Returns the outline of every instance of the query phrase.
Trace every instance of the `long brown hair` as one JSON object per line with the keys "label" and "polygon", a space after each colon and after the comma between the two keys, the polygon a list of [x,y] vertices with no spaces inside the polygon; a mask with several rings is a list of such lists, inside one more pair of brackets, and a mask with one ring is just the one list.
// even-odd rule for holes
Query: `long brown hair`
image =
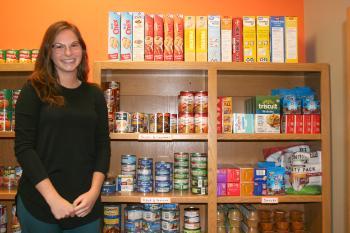
{"label": "long brown hair", "polygon": [[32,74],[29,79],[36,92],[41,100],[45,103],[55,106],[64,106],[64,97],[59,94],[59,90],[58,75],[56,71],[55,66],[51,58],[52,50],[52,45],[54,42],[57,35],[62,31],[67,29],[72,31],[77,37],[80,44],[82,48],[82,58],[81,62],[77,68],[77,78],[83,82],[87,82],[89,69],[88,66],[88,58],[86,49],[86,45],[84,41],[78,28],[74,25],[66,21],[59,21],[52,24],[47,30],[42,41],[36,63],[35,64],[34,72]]}

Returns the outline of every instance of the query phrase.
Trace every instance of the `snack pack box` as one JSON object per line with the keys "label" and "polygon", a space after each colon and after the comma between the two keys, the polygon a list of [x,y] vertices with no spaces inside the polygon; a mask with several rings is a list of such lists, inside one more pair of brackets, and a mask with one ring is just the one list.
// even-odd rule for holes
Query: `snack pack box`
{"label": "snack pack box", "polygon": [[208,46],[208,30],[207,17],[205,16],[196,16],[196,61],[199,62],[206,62],[207,60]]}
{"label": "snack pack box", "polygon": [[283,16],[271,16],[270,19],[270,23],[271,43],[271,62],[276,63],[281,63],[285,62],[285,55],[284,40],[284,36],[285,20]]}
{"label": "snack pack box", "polygon": [[[120,31],[121,17],[119,12],[109,12],[108,27],[108,59],[116,60],[120,60]],[[1,58],[0,61],[1,63]]]}
{"label": "snack pack box", "polygon": [[256,62],[256,29],[255,16],[244,16],[243,19],[243,50],[244,62]]}
{"label": "snack pack box", "polygon": [[312,126],[311,115],[302,115],[303,117],[303,134],[311,134],[312,132]]}
{"label": "snack pack box", "polygon": [[195,16],[185,16],[184,20],[185,30],[185,45],[184,43],[185,49],[184,48],[185,56],[185,61],[192,62],[196,61],[196,49],[195,30],[196,23],[195,19]]}
{"label": "snack pack box", "polygon": [[290,134],[294,134],[296,132],[295,127],[296,129],[295,125],[296,115],[284,115],[282,116],[281,129],[281,133]]}
{"label": "snack pack box", "polygon": [[236,168],[227,168],[226,171],[227,171],[226,175],[227,183],[239,183],[241,180],[241,173],[240,168],[234,167]]}
{"label": "snack pack box", "polygon": [[227,189],[226,192],[227,196],[240,196],[241,194],[241,192],[240,183],[227,183],[226,185]]}
{"label": "snack pack box", "polygon": [[175,14],[174,17],[174,61],[183,61],[184,59],[184,16],[181,14]]}
{"label": "snack pack box", "polygon": [[254,180],[254,168],[252,167],[243,166],[245,167],[240,167],[240,181],[243,182],[253,182]]}
{"label": "snack pack box", "polygon": [[131,61],[133,56],[132,55],[132,36],[133,34],[132,29],[133,29],[132,25],[133,17],[131,12],[122,12],[121,15],[121,61]]}
{"label": "snack pack box", "polygon": [[254,190],[254,182],[251,182],[247,183],[241,183],[241,196],[253,196]]}
{"label": "snack pack box", "polygon": [[221,54],[222,59],[220,59],[224,62],[232,62],[232,18],[227,16],[224,16],[221,20]]}
{"label": "snack pack box", "polygon": [[232,109],[232,97],[221,97],[222,99],[222,133],[232,133],[233,131],[233,127],[232,116],[233,118]]}
{"label": "snack pack box", "polygon": [[217,196],[226,196],[227,194],[227,184],[225,183],[217,183]]}
{"label": "snack pack box", "polygon": [[270,62],[270,23],[269,16],[258,16],[257,19],[257,62],[261,62],[263,63]]}
{"label": "snack pack box", "polygon": [[232,21],[233,26],[232,31],[232,61],[235,62],[242,62],[243,60],[243,22],[242,18],[233,18]]}
{"label": "snack pack box", "polygon": [[173,61],[174,59],[174,19],[172,14],[168,14],[164,16],[164,60],[167,61]]}
{"label": "snack pack box", "polygon": [[233,133],[254,133],[254,114],[236,113],[234,113],[233,116]]}
{"label": "snack pack box", "polygon": [[154,16],[150,14],[146,14],[145,17],[145,52],[144,50],[145,56],[145,61],[153,61],[154,59],[154,22],[153,18]]}
{"label": "snack pack box", "polygon": [[314,134],[320,134],[321,132],[321,115],[317,114],[312,114],[311,117],[311,133]]}
{"label": "snack pack box", "polygon": [[223,100],[222,97],[218,97],[217,100],[217,133],[222,133],[222,118],[223,120],[222,116],[223,112],[222,103]]}
{"label": "snack pack box", "polygon": [[297,63],[298,61],[298,18],[296,17],[285,17],[285,62],[288,63]]}
{"label": "snack pack box", "polygon": [[220,27],[220,16],[208,16],[208,61],[211,62],[220,62],[221,60],[221,45],[220,32],[221,34]]}
{"label": "snack pack box", "polygon": [[280,98],[277,96],[257,96],[253,99],[255,100],[254,106],[255,104],[255,112],[258,114],[280,114]]}
{"label": "snack pack box", "polygon": [[301,104],[301,100],[294,95],[286,95],[281,98],[282,113],[285,114],[301,114],[302,110]]}
{"label": "snack pack box", "polygon": [[295,114],[295,133],[298,134],[302,134],[303,132],[303,115],[301,115],[297,114],[296,116]]}
{"label": "snack pack box", "polygon": [[163,61],[164,59],[164,43],[163,45],[164,39],[164,30],[163,15],[159,14],[155,15],[154,16],[154,60],[157,61]]}
{"label": "snack pack box", "polygon": [[280,114],[255,114],[255,133],[280,133]]}
{"label": "snack pack box", "polygon": [[145,33],[144,22],[144,13],[142,12],[134,12],[133,15],[133,61],[144,61],[145,44],[144,37]]}

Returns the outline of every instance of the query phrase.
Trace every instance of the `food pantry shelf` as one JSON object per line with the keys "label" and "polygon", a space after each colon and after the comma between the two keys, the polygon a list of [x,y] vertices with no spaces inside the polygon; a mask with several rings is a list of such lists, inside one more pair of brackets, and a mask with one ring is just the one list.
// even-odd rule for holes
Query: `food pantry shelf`
{"label": "food pantry shelf", "polygon": [[1,187],[0,188],[0,200],[14,200],[17,192],[17,189],[11,189],[11,190],[7,188]]}
{"label": "food pantry shelf", "polygon": [[218,134],[218,140],[221,141],[310,141],[321,140],[321,134],[269,134],[265,133],[267,134]]}
{"label": "food pantry shelf", "polygon": [[297,203],[322,202],[322,196],[320,195],[286,195],[284,196],[225,196],[217,197],[217,202],[220,203],[265,203],[272,202],[273,204],[282,203]]}
{"label": "food pantry shelf", "polygon": [[160,134],[144,133],[146,134],[140,133],[111,133],[110,135],[110,139],[113,140],[130,140],[151,141],[207,141],[208,137],[207,134]]}
{"label": "food pantry shelf", "polygon": [[33,71],[34,69],[34,63],[23,64],[15,63],[13,64],[0,64],[0,72],[9,71],[13,71],[17,72],[24,71],[22,72]]}
{"label": "food pantry shelf", "polygon": [[0,132],[0,138],[14,138],[15,136],[15,132],[13,131],[9,131],[7,132]]}

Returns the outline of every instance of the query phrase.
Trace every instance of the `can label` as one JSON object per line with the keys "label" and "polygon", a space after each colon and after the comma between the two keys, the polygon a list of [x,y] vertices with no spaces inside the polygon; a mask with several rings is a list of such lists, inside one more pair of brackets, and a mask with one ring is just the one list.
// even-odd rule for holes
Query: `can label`
{"label": "can label", "polygon": [[194,113],[198,113],[207,114],[208,112],[208,92],[206,91],[199,91],[201,92],[196,92],[194,95]]}
{"label": "can label", "polygon": [[107,224],[114,225],[118,225],[120,229],[121,217],[121,206],[119,205],[105,205],[104,208],[104,223]]}
{"label": "can label", "polygon": [[156,113],[154,114],[149,114],[149,133],[157,133],[157,115]]}
{"label": "can label", "polygon": [[33,48],[32,53],[31,59],[34,64],[36,62],[38,57],[39,51],[38,49],[34,49]]}
{"label": "can label", "polygon": [[12,107],[13,91],[9,89],[3,89],[1,90],[0,91],[0,111],[12,111]]}
{"label": "can label", "polygon": [[178,131],[178,114],[171,114],[170,117],[170,133],[177,133]]}
{"label": "can label", "polygon": [[180,225],[178,220],[176,221],[162,221],[162,230],[170,231],[171,229],[171,231],[175,230],[179,230],[179,225]]}
{"label": "can label", "polygon": [[196,187],[192,187],[192,193],[195,194],[202,195],[206,195],[208,190],[207,191],[207,187],[198,188]]}
{"label": "can label", "polygon": [[136,156],[134,155],[122,155],[121,164],[135,164],[136,167]]}
{"label": "can label", "polygon": [[130,131],[131,123],[131,118],[129,113],[127,112],[116,112],[115,115],[115,129],[114,131],[118,133],[126,133]]}
{"label": "can label", "polygon": [[187,113],[192,114],[194,113],[194,93],[190,91],[181,91],[179,96],[178,99],[179,99],[178,110],[179,114]]}
{"label": "can label", "polygon": [[4,50],[0,49],[0,64],[4,64],[6,61],[6,50]]}
{"label": "can label", "polygon": [[179,125],[178,127],[179,133],[193,133],[195,132],[194,125],[194,118],[193,114],[189,114],[185,113],[187,114],[181,114],[179,117]]}
{"label": "can label", "polygon": [[16,50],[10,49],[6,51],[6,63],[18,63],[19,59],[19,50]]}
{"label": "can label", "polygon": [[174,156],[175,160],[180,160],[178,159],[183,160],[181,159],[185,160],[188,160],[189,156],[189,153],[179,152],[175,153],[174,152]]}
{"label": "can label", "polygon": [[157,132],[160,133],[170,133],[170,113],[157,113]]}
{"label": "can label", "polygon": [[208,133],[208,115],[206,113],[203,113],[199,114],[195,114],[194,122],[195,126],[195,133]]}
{"label": "can label", "polygon": [[21,49],[19,52],[19,63],[31,63],[32,50],[25,49]]}
{"label": "can label", "polygon": [[144,113],[135,112],[131,114],[131,132],[148,133],[148,115],[147,115]]}
{"label": "can label", "polygon": [[7,220],[7,212],[6,205],[1,205],[0,203],[0,224],[5,224],[5,228],[6,230],[6,225],[8,221]]}
{"label": "can label", "polygon": [[8,111],[0,111],[0,131],[11,131],[12,112]]}

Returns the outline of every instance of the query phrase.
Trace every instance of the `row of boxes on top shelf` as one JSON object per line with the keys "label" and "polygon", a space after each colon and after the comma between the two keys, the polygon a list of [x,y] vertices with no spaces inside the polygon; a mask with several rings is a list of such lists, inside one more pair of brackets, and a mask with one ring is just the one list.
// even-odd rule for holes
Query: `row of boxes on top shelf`
{"label": "row of boxes on top shelf", "polygon": [[3,90],[0,90],[0,131],[10,131],[14,130],[15,124],[15,109],[17,100],[21,90],[20,90],[1,89]]}
{"label": "row of boxes on top shelf", "polygon": [[39,51],[38,49],[31,49],[33,50],[27,49],[22,49],[18,50],[14,49],[10,49],[4,50],[5,49],[0,49],[0,64],[8,63],[35,63],[37,59]]}
{"label": "row of boxes on top shelf", "polygon": [[219,97],[217,107],[217,129],[218,133],[286,133],[291,134],[295,133],[302,134],[319,134],[321,130],[320,101],[316,99],[315,94],[309,87],[297,87],[291,90],[279,89],[272,90],[272,96],[256,96],[245,101],[245,113],[233,113],[232,97]]}
{"label": "row of boxes on top shelf", "polygon": [[11,210],[11,215],[12,217],[10,221],[7,216],[7,206],[0,203],[0,232],[2,233],[6,233],[7,231],[7,227],[10,223],[11,224],[10,228],[12,233],[21,233],[21,227],[16,214],[16,206],[17,205],[13,204]]}
{"label": "row of boxes on top shelf", "polygon": [[109,59],[125,61],[164,61],[230,62],[259,62],[298,63],[298,22],[297,17],[271,16],[247,16],[234,18],[227,16],[184,16],[180,14],[145,14],[141,12],[110,12],[108,27],[108,55]]}
{"label": "row of boxes on top shelf", "polygon": [[277,147],[264,149],[263,153],[266,160],[265,162],[258,162],[257,166],[251,165],[219,165],[217,179],[217,196],[250,196],[295,194],[308,195],[317,195],[321,194],[322,184],[321,151],[314,151],[313,153],[308,145],[296,145],[289,147]]}

